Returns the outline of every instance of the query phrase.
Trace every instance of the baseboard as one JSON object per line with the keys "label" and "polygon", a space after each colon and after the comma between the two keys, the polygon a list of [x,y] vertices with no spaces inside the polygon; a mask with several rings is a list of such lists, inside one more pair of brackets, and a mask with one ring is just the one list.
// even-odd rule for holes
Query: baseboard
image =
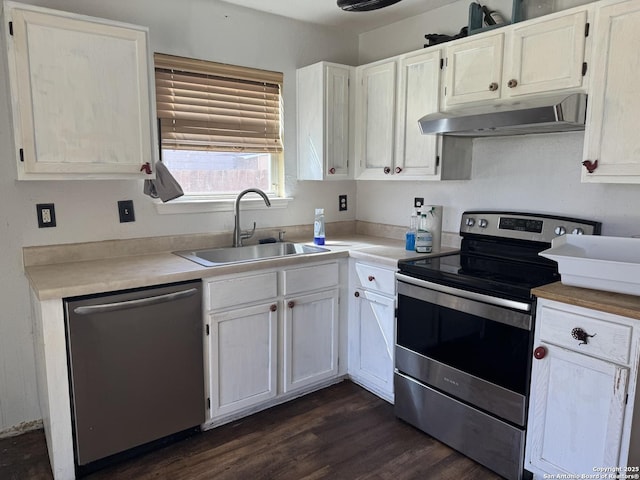
{"label": "baseboard", "polygon": [[43,419],[27,422],[23,422],[19,424],[0,431],[0,438],[6,438],[16,436],[34,430],[43,429]]}

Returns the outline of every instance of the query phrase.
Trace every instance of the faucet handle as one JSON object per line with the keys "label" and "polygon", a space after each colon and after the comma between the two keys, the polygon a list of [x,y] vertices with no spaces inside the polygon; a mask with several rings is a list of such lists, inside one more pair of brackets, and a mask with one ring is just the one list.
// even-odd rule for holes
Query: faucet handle
{"label": "faucet handle", "polygon": [[279,242],[283,242],[285,241],[285,237],[286,231],[282,230],[278,232],[278,240]]}
{"label": "faucet handle", "polygon": [[240,236],[242,237],[240,238],[246,239],[250,238],[254,235],[256,228],[256,222],[253,223],[253,228],[249,231],[250,230],[241,231]]}

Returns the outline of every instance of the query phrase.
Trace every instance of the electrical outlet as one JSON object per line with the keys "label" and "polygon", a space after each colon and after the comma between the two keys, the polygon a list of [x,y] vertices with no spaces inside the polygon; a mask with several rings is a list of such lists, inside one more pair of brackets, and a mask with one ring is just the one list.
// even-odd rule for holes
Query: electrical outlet
{"label": "electrical outlet", "polygon": [[424,204],[424,198],[422,197],[414,197],[414,208],[418,208],[423,206]]}
{"label": "electrical outlet", "polygon": [[55,208],[53,202],[48,204],[37,204],[36,207],[37,209],[38,227],[41,228],[55,227],[56,225]]}
{"label": "electrical outlet", "polygon": [[118,209],[119,213],[120,223],[131,222],[135,222],[135,217],[133,204],[133,200],[125,200],[121,201],[118,201]]}
{"label": "electrical outlet", "polygon": [[339,195],[339,211],[347,211],[347,195]]}

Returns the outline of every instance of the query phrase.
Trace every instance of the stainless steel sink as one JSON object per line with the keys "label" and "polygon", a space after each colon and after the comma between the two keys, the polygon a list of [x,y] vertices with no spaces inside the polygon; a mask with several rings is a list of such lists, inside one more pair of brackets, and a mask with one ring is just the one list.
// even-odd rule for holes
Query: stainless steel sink
{"label": "stainless steel sink", "polygon": [[231,263],[247,262],[278,257],[326,252],[330,250],[320,247],[297,243],[285,242],[287,243],[272,243],[249,246],[237,247],[219,248],[191,251],[184,251],[172,252],[175,254],[207,267]]}

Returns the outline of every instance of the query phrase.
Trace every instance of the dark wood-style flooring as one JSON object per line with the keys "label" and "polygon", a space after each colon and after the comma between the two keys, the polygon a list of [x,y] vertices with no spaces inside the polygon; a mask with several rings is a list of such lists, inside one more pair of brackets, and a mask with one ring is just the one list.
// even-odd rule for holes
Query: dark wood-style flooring
{"label": "dark wood-style flooring", "polygon": [[[92,480],[135,479],[197,480],[201,479],[236,480],[276,479],[281,480],[341,479],[408,480],[420,479],[491,480],[502,478],[409,425],[395,418],[392,406],[349,381],[325,389],[249,417],[194,436],[171,445],[93,473],[84,478]],[[43,431],[34,431],[16,437],[0,439],[0,480],[52,479]]]}

